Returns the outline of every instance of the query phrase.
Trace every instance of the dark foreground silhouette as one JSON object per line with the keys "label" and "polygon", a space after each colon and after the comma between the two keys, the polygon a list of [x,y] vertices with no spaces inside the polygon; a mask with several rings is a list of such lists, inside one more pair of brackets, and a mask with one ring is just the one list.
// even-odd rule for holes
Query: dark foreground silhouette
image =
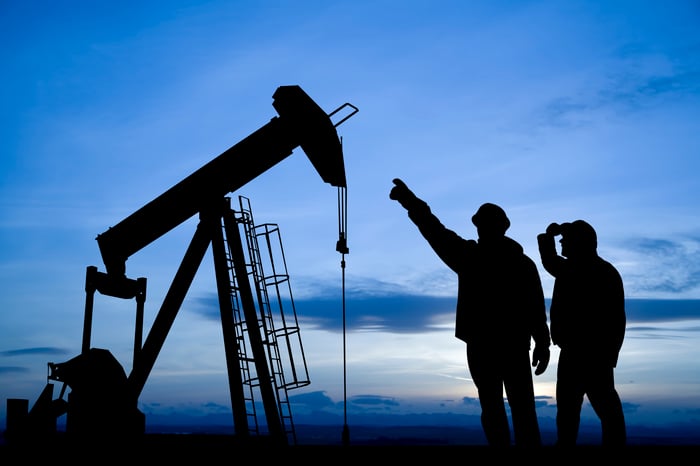
{"label": "dark foreground silhouette", "polygon": [[59,436],[49,440],[0,446],[0,464],[23,464],[35,460],[60,460],[80,464],[86,460],[114,464],[133,462],[144,464],[171,460],[180,462],[185,458],[195,458],[197,464],[205,464],[227,458],[233,461],[253,462],[278,460],[323,461],[394,461],[439,460],[452,461],[456,458],[474,464],[500,464],[493,462],[503,460],[534,461],[538,464],[589,464],[593,466],[599,461],[615,461],[628,463],[632,461],[679,461],[697,457],[700,445],[630,445],[612,449],[598,445],[569,447],[544,446],[531,448],[517,447],[500,448],[483,445],[433,445],[421,443],[421,439],[411,438],[387,438],[345,445],[339,443],[332,445],[314,445],[273,446],[262,439],[242,442],[231,435],[197,434],[147,434],[129,443],[114,443],[101,439],[90,442],[68,440]]}

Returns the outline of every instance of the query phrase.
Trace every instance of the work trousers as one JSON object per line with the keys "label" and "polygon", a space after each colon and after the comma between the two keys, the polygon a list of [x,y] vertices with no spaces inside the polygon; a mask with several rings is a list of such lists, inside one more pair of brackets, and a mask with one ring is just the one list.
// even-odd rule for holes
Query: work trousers
{"label": "work trousers", "polygon": [[623,446],[626,442],[626,431],[625,420],[621,401],[614,382],[614,368],[607,364],[600,364],[604,357],[597,357],[589,352],[561,348],[558,361],[556,391],[557,411],[556,419],[557,427],[557,446],[572,446],[576,444],[579,430],[581,412],[584,396],[587,396],[590,403],[601,423],[602,437],[602,445],[607,446]]}
{"label": "work trousers", "polygon": [[492,446],[511,446],[510,430],[503,393],[505,391],[512,418],[514,441],[515,446],[533,447],[542,445],[535,404],[533,379],[528,348],[506,349],[489,344],[469,343],[467,347],[467,360],[471,377],[477,389],[481,408],[481,422],[488,444]]}

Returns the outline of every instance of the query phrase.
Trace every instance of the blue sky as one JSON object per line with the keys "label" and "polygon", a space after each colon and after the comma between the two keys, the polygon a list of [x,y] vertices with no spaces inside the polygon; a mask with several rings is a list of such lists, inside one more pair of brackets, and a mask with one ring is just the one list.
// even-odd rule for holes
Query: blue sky
{"label": "blue sky", "polygon": [[[348,187],[348,253],[346,263],[347,354],[343,362],[341,255],[335,251],[338,229],[336,189],[323,183],[301,149],[233,194],[249,197],[257,221],[279,225],[311,383],[291,394],[300,419],[313,411],[340,416],[347,406],[351,419],[384,419],[383,414],[476,414],[475,390],[467,372],[463,344],[453,337],[453,312],[456,278],[436,257],[398,204],[388,198],[392,178],[400,177],[433,207],[444,223],[469,238],[477,234],[468,220],[483,201],[503,205],[513,223],[509,232],[539,264],[535,238],[551,221],[587,220],[599,231],[599,253],[615,264],[623,276],[628,300],[628,330],[616,375],[629,423],[655,428],[678,424],[695,428],[700,420],[700,223],[698,170],[700,166],[700,4],[695,1],[335,1],[175,1],[164,2],[6,1],[0,5],[1,110],[0,115],[0,419],[4,426],[6,398],[36,398],[46,382],[46,362],[62,362],[80,353],[87,265],[105,269],[94,238],[275,117],[271,96],[280,85],[299,85],[328,113],[349,101],[360,111],[337,128],[343,140]],[[216,414],[230,410],[213,268],[207,255],[140,398],[142,410],[153,415]],[[148,330],[196,227],[196,216],[132,256],[127,263],[127,276],[148,278],[145,325]],[[108,348],[129,371],[133,341],[134,303],[96,296],[92,346]],[[549,370],[535,379],[541,418],[553,418],[556,347]],[[551,295],[552,279],[540,268],[546,297]],[[347,368],[347,402],[344,406],[343,367]]]}

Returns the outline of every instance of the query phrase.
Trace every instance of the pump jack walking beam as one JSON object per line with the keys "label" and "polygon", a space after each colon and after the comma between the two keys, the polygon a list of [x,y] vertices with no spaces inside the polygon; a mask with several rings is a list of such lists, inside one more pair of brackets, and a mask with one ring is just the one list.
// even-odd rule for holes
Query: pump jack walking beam
{"label": "pump jack walking beam", "polygon": [[301,147],[325,182],[337,187],[346,187],[346,181],[342,149],[335,127],[329,116],[298,86],[280,86],[273,96],[273,105],[280,115],[224,152],[117,224],[98,236],[97,240],[106,269],[110,275],[125,276],[126,260],[132,255],[199,212],[209,209],[227,194],[236,190],[288,157],[297,146]]}

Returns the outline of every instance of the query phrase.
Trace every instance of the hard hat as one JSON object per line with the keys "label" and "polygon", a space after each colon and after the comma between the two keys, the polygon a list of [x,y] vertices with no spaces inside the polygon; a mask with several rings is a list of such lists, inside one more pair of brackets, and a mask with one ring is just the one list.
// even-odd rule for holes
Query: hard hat
{"label": "hard hat", "polygon": [[576,220],[569,223],[564,223],[561,225],[562,237],[567,241],[581,248],[594,250],[597,249],[597,235],[595,229],[590,224],[583,220]]}
{"label": "hard hat", "polygon": [[472,217],[472,223],[478,228],[480,228],[505,233],[510,226],[510,222],[504,210],[498,205],[490,203],[483,203]]}

